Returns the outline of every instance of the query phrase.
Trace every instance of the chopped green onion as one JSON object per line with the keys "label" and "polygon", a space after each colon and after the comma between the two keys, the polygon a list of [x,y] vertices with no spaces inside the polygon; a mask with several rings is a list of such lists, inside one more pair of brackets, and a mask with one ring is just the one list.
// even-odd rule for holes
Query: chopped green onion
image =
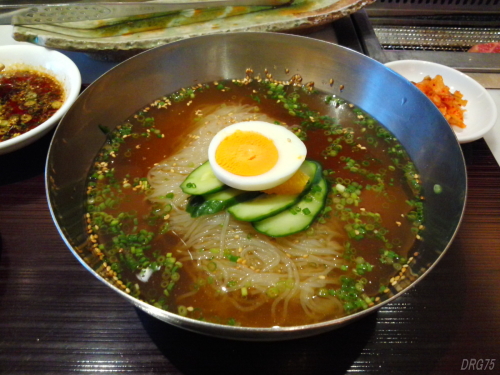
{"label": "chopped green onion", "polygon": [[435,194],[440,194],[442,193],[442,189],[441,185],[437,184],[435,184],[433,188]]}

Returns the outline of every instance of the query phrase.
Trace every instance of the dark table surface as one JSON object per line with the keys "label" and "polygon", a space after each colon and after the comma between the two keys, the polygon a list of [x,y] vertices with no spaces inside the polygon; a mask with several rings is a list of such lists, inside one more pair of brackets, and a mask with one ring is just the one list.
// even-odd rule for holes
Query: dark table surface
{"label": "dark table surface", "polygon": [[67,248],[54,226],[47,204],[44,182],[45,160],[51,137],[52,133],[26,148],[0,157],[0,374],[69,374],[78,373],[141,374],[342,374],[346,373],[377,374],[395,373],[408,374],[500,373],[500,168],[484,141],[480,140],[462,146],[467,165],[469,189],[466,212],[458,234],[445,256],[426,278],[396,301],[383,307],[377,312],[338,330],[309,338],[275,343],[241,342],[212,338],[181,330],[150,317],[135,308],[87,272]]}

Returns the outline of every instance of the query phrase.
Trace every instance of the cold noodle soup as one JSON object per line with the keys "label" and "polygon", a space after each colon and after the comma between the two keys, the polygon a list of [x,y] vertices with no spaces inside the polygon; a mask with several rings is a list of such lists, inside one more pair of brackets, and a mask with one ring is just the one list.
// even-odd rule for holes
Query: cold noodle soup
{"label": "cold noodle soup", "polygon": [[[341,98],[316,91],[312,83],[302,84],[302,78],[296,75],[286,82],[255,76],[249,71],[245,78],[196,85],[158,99],[130,117],[126,122],[109,132],[103,123],[102,130],[108,133],[108,141],[97,156],[88,180],[87,199],[87,221],[92,255],[84,258],[100,274],[125,292],[156,307],[194,319],[222,324],[253,327],[294,326],[314,323],[341,317],[370,307],[384,299],[394,280],[409,277],[408,263],[413,255],[412,246],[423,237],[423,200],[418,173],[398,140],[372,117]],[[230,125],[250,121],[262,122],[287,128],[308,148],[305,163],[313,168],[300,193],[252,191],[241,194],[224,185],[205,193],[194,195],[185,192],[206,183],[192,172],[207,162],[209,145],[216,134]],[[271,196],[282,202],[291,197],[290,204],[266,216],[245,216],[262,198]],[[288,222],[305,223],[293,230],[287,228]],[[240,207],[246,219],[241,218],[234,207]]]}

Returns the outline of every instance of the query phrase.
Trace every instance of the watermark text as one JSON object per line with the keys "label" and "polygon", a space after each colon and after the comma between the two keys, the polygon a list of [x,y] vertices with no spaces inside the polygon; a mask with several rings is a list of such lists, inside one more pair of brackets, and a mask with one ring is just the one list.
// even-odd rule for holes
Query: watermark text
{"label": "watermark text", "polygon": [[479,359],[471,358],[469,359],[463,359],[462,362],[461,366],[461,370],[475,371],[488,370],[493,370],[495,367],[495,359]]}

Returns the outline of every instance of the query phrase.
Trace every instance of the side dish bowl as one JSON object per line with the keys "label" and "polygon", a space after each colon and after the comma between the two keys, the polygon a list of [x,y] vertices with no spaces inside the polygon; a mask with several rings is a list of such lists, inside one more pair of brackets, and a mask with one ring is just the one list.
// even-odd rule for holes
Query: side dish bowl
{"label": "side dish bowl", "polygon": [[497,117],[497,109],[493,100],[487,90],[471,77],[457,70],[444,65],[426,61],[414,60],[400,60],[387,63],[385,65],[412,82],[420,82],[427,76],[433,78],[437,75],[442,75],[444,83],[449,87],[451,92],[459,91],[468,102],[465,108],[464,118],[465,128],[452,127],[460,143],[466,143],[474,141],[484,136],[495,124]]}
{"label": "side dish bowl", "polygon": [[[304,37],[273,33],[230,33],[192,38],[172,43],[140,54],[120,64],[88,87],[69,110],[56,130],[50,147],[46,168],[46,192],[53,219],[64,241],[75,256],[91,274],[138,308],[163,321],[184,329],[212,336],[242,340],[283,340],[313,335],[340,327],[373,312],[397,298],[427,275],[445,253],[456,234],[464,211],[467,190],[465,165],[460,146],[453,132],[436,107],[409,82],[380,63],[363,55],[337,45]],[[307,325],[284,327],[254,328],[216,324],[189,318],[163,310],[136,298],[114,285],[101,269],[93,267],[100,262],[91,250],[92,241],[87,232],[85,205],[88,175],[97,154],[106,142],[105,127],[111,130],[120,125],[134,113],[156,99],[185,87],[227,79],[241,79],[249,69],[258,74],[271,74],[276,80],[285,80],[298,73],[307,82],[314,82],[315,88],[329,94],[341,97],[371,115],[393,133],[406,149],[420,173],[420,179],[425,193],[425,238],[416,245],[414,258],[409,265],[409,276],[393,282],[378,304],[343,318]],[[434,286],[439,294],[439,285]]]}
{"label": "side dish bowl", "polygon": [[66,56],[59,52],[42,47],[29,45],[9,45],[0,47],[0,62],[5,65],[5,69],[28,69],[46,74],[56,79],[62,86],[64,90],[64,101],[62,105],[49,119],[32,129],[16,137],[0,142],[0,154],[3,154],[14,151],[30,144],[43,136],[53,128],[72,105],[79,94],[81,89],[81,76],[77,67],[73,61]]}

